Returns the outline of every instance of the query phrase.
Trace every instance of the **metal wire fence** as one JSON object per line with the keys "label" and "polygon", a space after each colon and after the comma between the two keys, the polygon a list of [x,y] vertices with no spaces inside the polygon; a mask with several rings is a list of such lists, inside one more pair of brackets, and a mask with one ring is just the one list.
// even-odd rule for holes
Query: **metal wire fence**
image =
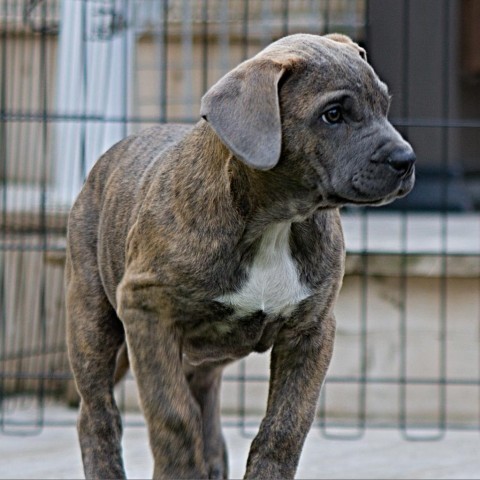
{"label": "metal wire fence", "polygon": [[[478,213],[480,194],[480,112],[479,61],[471,44],[480,28],[480,12],[474,2],[462,0],[142,0],[0,0],[0,430],[4,433],[39,433],[45,424],[71,425],[71,419],[49,416],[46,407],[51,400],[74,404],[76,399],[67,360],[64,325],[63,272],[67,212],[89,169],[102,152],[125,135],[159,122],[196,122],[201,96],[214,81],[231,68],[282,35],[299,32],[321,34],[336,31],[348,34],[367,48],[371,62],[390,86],[393,97],[391,119],[416,148],[418,156],[418,184],[408,198],[384,209],[345,209],[343,216],[348,251],[346,275],[337,310],[338,334],[334,358],[314,423],[326,438],[359,438],[367,428],[397,428],[406,439],[439,439],[450,429],[480,429],[480,303],[480,217]],[[237,425],[247,435],[255,428],[267,400],[268,356],[253,356],[228,368],[224,376],[223,401],[226,424]],[[117,393],[125,412],[136,403],[132,378],[126,380]]]}

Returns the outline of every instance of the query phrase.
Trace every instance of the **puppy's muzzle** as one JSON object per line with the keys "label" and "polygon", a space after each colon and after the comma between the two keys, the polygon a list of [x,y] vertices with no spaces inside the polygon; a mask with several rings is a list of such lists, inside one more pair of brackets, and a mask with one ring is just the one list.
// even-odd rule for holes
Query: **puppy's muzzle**
{"label": "puppy's muzzle", "polygon": [[399,134],[392,129],[392,137],[384,140],[369,158],[364,167],[356,171],[352,179],[352,184],[356,202],[369,202],[373,205],[381,205],[403,196],[410,192],[414,185],[416,156],[410,144],[401,138]]}
{"label": "puppy's muzzle", "polygon": [[385,160],[385,161],[401,178],[405,178],[412,174],[414,169],[414,165],[416,160],[416,156],[414,152],[409,148],[397,148],[390,153]]}

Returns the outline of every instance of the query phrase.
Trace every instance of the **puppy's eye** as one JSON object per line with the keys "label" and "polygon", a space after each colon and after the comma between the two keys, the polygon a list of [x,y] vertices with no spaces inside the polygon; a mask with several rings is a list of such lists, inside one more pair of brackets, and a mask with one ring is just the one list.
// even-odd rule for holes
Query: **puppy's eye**
{"label": "puppy's eye", "polygon": [[343,116],[342,111],[340,107],[333,107],[322,114],[321,118],[324,123],[331,125],[337,124],[342,122],[343,120]]}

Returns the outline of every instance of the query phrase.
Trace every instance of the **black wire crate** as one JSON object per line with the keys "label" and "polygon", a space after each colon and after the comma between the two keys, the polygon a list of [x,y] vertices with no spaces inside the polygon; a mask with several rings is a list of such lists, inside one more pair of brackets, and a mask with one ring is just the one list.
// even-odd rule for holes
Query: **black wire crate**
{"label": "black wire crate", "polygon": [[[0,430],[6,433],[39,433],[45,425],[72,425],[74,420],[55,409],[54,404],[76,405],[77,399],[68,364],[65,340],[63,281],[67,213],[87,174],[99,155],[124,136],[157,123],[198,121],[201,95],[223,74],[277,38],[294,33],[345,33],[366,48],[369,61],[389,86],[392,97],[390,119],[414,147],[417,154],[417,185],[411,195],[389,206],[375,209],[346,207],[342,212],[347,246],[346,273],[336,312],[338,329],[334,358],[319,405],[315,425],[326,438],[359,438],[367,428],[396,428],[407,439],[439,439],[450,429],[478,430],[480,426],[480,142],[480,55],[477,48],[480,25],[480,2],[463,0],[0,0]],[[222,394],[225,424],[237,426],[249,436],[264,411],[268,386],[268,355],[254,355],[226,369]],[[138,408],[133,380],[130,376],[118,388],[117,396],[130,426],[128,412]]]}

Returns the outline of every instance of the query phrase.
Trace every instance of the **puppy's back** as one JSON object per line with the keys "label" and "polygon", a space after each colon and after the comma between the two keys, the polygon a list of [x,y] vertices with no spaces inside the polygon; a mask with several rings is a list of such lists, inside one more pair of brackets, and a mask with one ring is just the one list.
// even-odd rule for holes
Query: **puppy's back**
{"label": "puppy's back", "polygon": [[67,256],[68,270],[75,267],[76,258],[82,260],[81,270],[87,271],[101,283],[112,305],[115,303],[115,289],[123,274],[125,246],[126,236],[136,216],[136,212],[142,201],[139,197],[148,175],[149,168],[155,163],[162,160],[162,153],[179,142],[193,127],[189,125],[168,124],[152,127],[121,140],[100,157],[92,169],[70,212],[68,224],[67,245],[69,252]]}

